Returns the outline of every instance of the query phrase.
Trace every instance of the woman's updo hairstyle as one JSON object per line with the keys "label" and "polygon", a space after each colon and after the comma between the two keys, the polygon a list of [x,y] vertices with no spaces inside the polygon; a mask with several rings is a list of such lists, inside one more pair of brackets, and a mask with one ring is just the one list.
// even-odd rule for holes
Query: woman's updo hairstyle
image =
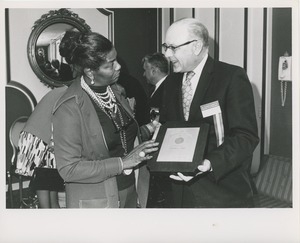
{"label": "woman's updo hairstyle", "polygon": [[99,68],[106,60],[106,56],[113,48],[112,43],[106,38],[100,34],[95,32],[87,32],[67,31],[64,36],[60,44],[59,49],[60,54],[69,64],[77,66],[77,70],[78,69],[90,68],[91,70],[95,70]]}

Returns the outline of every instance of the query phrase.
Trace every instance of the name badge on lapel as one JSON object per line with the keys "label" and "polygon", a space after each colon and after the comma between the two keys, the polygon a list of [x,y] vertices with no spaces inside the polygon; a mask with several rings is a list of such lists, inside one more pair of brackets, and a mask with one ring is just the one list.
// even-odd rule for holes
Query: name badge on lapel
{"label": "name badge on lapel", "polygon": [[224,127],[222,117],[222,112],[218,101],[214,101],[200,106],[201,112],[202,112],[202,116],[205,118],[212,116],[213,116],[214,125],[216,136],[217,142],[217,146],[220,146],[224,141]]}

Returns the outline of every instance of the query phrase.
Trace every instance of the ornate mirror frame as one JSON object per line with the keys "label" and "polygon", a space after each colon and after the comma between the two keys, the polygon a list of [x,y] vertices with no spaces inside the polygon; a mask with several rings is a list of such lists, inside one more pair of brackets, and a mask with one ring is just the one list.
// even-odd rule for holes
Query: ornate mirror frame
{"label": "ornate mirror frame", "polygon": [[41,16],[42,17],[35,22],[32,28],[32,31],[29,38],[27,48],[28,52],[28,58],[30,65],[34,72],[41,81],[47,86],[52,88],[70,84],[72,80],[68,81],[63,81],[54,79],[48,75],[41,69],[37,60],[37,48],[36,44],[38,39],[43,31],[50,26],[56,24],[65,24],[70,25],[82,32],[85,31],[91,31],[90,25],[86,24],[85,20],[81,18],[76,14],[65,8],[57,10],[52,10],[45,14]]}

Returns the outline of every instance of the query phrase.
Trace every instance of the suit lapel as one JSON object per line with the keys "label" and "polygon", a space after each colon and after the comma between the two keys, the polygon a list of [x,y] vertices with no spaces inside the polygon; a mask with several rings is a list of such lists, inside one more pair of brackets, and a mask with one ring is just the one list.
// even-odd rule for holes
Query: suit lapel
{"label": "suit lapel", "polygon": [[179,115],[181,120],[184,120],[183,106],[182,101],[182,85],[183,73],[178,73],[180,74],[176,75],[177,78],[174,83],[174,90],[170,91],[173,92],[174,92],[175,97],[179,97],[179,99],[175,101],[177,102],[175,103],[178,105],[174,106],[179,108]]}
{"label": "suit lapel", "polygon": [[156,107],[156,108],[160,107],[163,93],[164,87],[164,83],[162,83],[149,99],[149,103],[150,107]]}
{"label": "suit lapel", "polygon": [[191,104],[189,120],[193,120],[197,119],[198,116],[199,118],[200,110],[200,106],[202,103],[210,83],[212,79],[213,65],[213,59],[210,57],[208,57],[207,61],[203,69],[195,92],[194,97]]}

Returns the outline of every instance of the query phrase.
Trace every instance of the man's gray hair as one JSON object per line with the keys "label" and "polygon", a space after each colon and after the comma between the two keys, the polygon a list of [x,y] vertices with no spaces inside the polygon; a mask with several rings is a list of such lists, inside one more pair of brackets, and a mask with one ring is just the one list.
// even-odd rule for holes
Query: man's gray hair
{"label": "man's gray hair", "polygon": [[187,30],[191,37],[196,37],[201,39],[203,43],[204,47],[209,47],[209,34],[207,28],[198,20],[194,18],[183,18],[173,23],[176,24],[181,24],[187,26]]}

